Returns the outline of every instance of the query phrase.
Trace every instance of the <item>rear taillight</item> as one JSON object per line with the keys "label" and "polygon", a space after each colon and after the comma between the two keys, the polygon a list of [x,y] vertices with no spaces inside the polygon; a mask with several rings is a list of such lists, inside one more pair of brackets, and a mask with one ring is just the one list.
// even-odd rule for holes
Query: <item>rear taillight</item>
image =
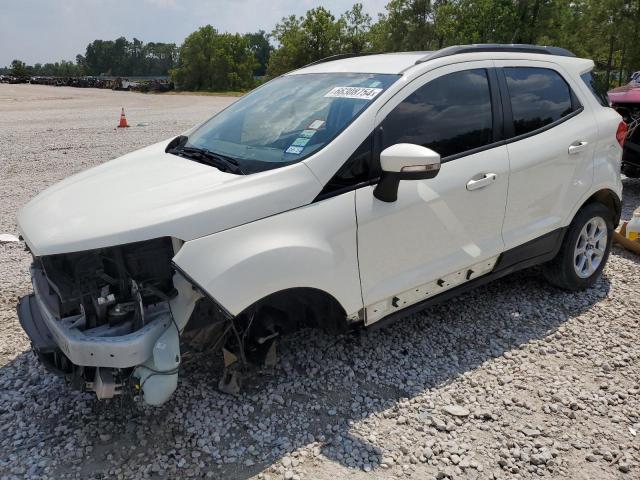
{"label": "rear taillight", "polygon": [[623,121],[622,120],[618,126],[616,133],[616,139],[620,145],[622,147],[623,147],[625,142],[628,130],[627,124]]}

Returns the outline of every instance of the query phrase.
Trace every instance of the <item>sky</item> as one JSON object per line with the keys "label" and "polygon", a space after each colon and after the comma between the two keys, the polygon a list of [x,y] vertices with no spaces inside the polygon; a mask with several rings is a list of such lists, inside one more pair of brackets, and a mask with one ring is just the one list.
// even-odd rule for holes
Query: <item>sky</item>
{"label": "sky", "polygon": [[[0,0],[0,66],[7,65],[16,58],[29,64],[58,61],[62,59],[73,60],[78,53],[84,54],[87,45],[95,39],[114,39],[123,36],[130,40],[135,37],[146,43],[152,41],[181,43],[186,36],[201,26],[211,24],[220,31],[246,33],[262,29],[269,32],[282,17],[292,14],[301,15],[311,8],[322,6],[328,9],[337,17],[352,6],[358,0]],[[359,0],[370,15],[375,20],[389,0]]]}

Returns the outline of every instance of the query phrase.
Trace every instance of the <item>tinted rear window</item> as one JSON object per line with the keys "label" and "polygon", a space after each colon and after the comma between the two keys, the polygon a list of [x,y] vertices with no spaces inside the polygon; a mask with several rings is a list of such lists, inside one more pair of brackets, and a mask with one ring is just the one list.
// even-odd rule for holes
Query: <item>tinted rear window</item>
{"label": "tinted rear window", "polygon": [[609,107],[609,102],[606,93],[606,88],[603,88],[597,81],[592,72],[587,72],[581,75],[581,79],[583,80],[600,104],[605,107]]}
{"label": "tinted rear window", "polygon": [[486,69],[475,69],[448,74],[431,81],[410,95],[391,112],[383,122],[383,143],[385,147],[399,143],[411,143],[421,145],[431,149],[440,154],[443,158],[484,146],[492,142],[492,114],[490,89]]}
{"label": "tinted rear window", "polygon": [[571,91],[565,80],[555,70],[527,67],[509,67],[504,69],[511,102],[514,124],[514,130],[516,136],[528,133],[546,126],[560,119],[574,111]]}

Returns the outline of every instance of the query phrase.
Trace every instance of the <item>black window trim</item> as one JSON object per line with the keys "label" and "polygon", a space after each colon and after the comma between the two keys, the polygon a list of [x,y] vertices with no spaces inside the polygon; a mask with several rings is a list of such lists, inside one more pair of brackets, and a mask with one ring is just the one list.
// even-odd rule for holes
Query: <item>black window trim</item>
{"label": "black window trim", "polygon": [[[575,117],[584,111],[584,107],[578,98],[573,89],[562,73],[551,67],[547,67],[516,65],[511,65],[503,67],[496,68],[499,81],[504,113],[505,144],[509,144],[518,141],[540,134],[557,126]],[[516,68],[541,69],[550,70],[556,73],[566,84],[569,89],[573,111],[557,120],[549,124],[527,133],[515,135],[514,124],[510,95],[504,71],[504,68]]]}

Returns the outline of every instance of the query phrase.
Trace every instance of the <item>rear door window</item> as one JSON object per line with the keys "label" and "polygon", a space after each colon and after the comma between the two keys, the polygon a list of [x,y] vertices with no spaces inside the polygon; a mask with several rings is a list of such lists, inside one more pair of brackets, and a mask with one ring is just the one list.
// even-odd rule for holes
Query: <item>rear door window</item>
{"label": "rear door window", "polygon": [[493,142],[491,95],[488,77],[486,69],[473,69],[444,75],[426,84],[410,95],[391,112],[382,123],[383,131],[383,148],[399,143],[409,143],[421,145],[431,149],[438,153],[444,158],[488,145]]}
{"label": "rear door window", "polygon": [[558,72],[550,69],[530,67],[504,67],[504,72],[511,102],[515,136],[526,134],[542,128],[555,122],[570,114],[581,106],[567,83]]}

